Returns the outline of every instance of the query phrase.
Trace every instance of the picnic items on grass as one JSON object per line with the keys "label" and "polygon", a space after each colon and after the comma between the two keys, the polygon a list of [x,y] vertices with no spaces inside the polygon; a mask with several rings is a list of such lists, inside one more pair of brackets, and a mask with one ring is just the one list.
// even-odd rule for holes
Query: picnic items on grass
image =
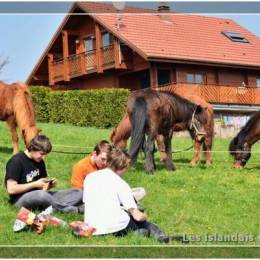
{"label": "picnic items on grass", "polygon": [[23,207],[21,208],[16,217],[16,220],[13,227],[13,231],[16,232],[20,231],[29,226],[39,234],[41,234],[44,230],[46,225],[56,225],[65,226],[66,222],[58,218],[51,215],[53,212],[52,206],[51,206],[37,215],[31,211]]}
{"label": "picnic items on grass", "polygon": [[93,227],[88,226],[86,223],[85,223],[81,221],[74,221],[69,224],[72,229],[72,231],[73,235],[78,236],[88,237],[92,236],[92,234],[97,230]]}

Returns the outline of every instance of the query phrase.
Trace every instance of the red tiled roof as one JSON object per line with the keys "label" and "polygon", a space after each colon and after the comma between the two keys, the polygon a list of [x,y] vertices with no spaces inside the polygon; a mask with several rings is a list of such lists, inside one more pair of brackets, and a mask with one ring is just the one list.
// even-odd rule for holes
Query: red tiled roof
{"label": "red tiled roof", "polygon": [[[123,39],[135,46],[135,48],[145,54],[146,58],[155,58],[198,61],[204,62],[223,63],[256,66],[260,66],[260,39],[244,28],[230,19],[218,18],[198,15],[166,14],[128,14],[128,12],[133,13],[137,11],[152,12],[156,11],[132,7],[128,7],[124,10],[125,14],[120,14],[121,20],[121,26],[119,31],[115,30],[116,16],[112,5],[107,4],[103,9],[107,11],[112,10],[110,15],[95,14],[96,19]],[[248,39],[250,43],[245,43],[233,42],[220,32],[227,31],[238,32]],[[100,12],[99,8],[100,4],[80,3],[80,7],[87,12]]]}
{"label": "red tiled roof", "polygon": [[[112,4],[97,3],[91,2],[76,2],[70,11],[73,12],[78,5],[84,12],[89,13],[100,23],[137,51],[145,58],[150,59],[167,59],[196,62],[227,64],[260,67],[260,39],[244,28],[232,20],[228,19],[219,18],[196,15],[185,15],[173,13],[165,14],[156,13],[156,10],[127,6],[121,14],[121,26],[118,32],[115,27],[116,21],[116,11]],[[27,82],[29,81],[46,56],[53,43],[68,20],[70,14],[65,18],[28,78]],[[233,42],[222,34],[221,31],[232,31],[241,33],[251,43],[243,43]]]}
{"label": "red tiled roof", "polygon": [[[115,8],[112,4],[92,2],[76,2],[77,6],[81,7],[81,8],[89,13],[97,14],[100,13],[106,13],[110,14],[112,13],[116,13],[116,9]],[[123,11],[125,13],[152,13],[156,11],[156,10],[138,7],[126,6],[128,5],[126,5]]]}

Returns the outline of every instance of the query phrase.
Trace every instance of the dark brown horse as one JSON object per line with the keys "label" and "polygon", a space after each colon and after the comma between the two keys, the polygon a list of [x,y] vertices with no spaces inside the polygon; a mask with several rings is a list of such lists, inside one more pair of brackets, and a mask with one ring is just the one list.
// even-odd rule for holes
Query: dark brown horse
{"label": "dark brown horse", "polygon": [[21,83],[15,83],[10,85],[0,82],[0,121],[7,121],[11,135],[13,149],[13,153],[17,153],[19,151],[18,144],[18,136],[16,131],[17,125],[20,130],[25,143],[26,145],[30,142],[32,138],[38,134],[40,130],[36,126],[34,110],[32,102],[28,88],[25,84]]}
{"label": "dark brown horse", "polygon": [[260,138],[260,110],[253,115],[251,117],[244,127],[242,128],[235,138],[233,138],[229,146],[229,149],[230,153],[234,158],[234,167],[237,168],[242,168],[244,167],[251,156],[251,148],[253,144],[257,142]]}
{"label": "dark brown horse", "polygon": [[[194,165],[200,160],[200,154],[201,146],[203,146],[203,150],[205,155],[206,164],[212,164],[212,147],[214,132],[214,116],[212,106],[204,100],[194,94],[193,96],[187,96],[186,98],[197,105],[199,105],[206,110],[206,123],[204,127],[206,134],[204,140],[201,142],[194,140],[194,150],[193,159],[191,160],[191,164]],[[127,141],[131,135],[131,123],[127,113],[125,114],[119,123],[117,127],[113,129],[110,138],[111,142],[117,147],[122,148],[126,148],[127,144]],[[160,160],[163,161],[166,159],[165,148],[164,143],[164,139],[162,135],[158,135],[156,138],[158,149],[160,153]],[[191,131],[189,127],[187,128],[187,124],[186,123],[182,124],[175,124],[173,127],[173,131],[176,132],[186,130],[188,130],[192,138],[194,139],[193,131]]]}
{"label": "dark brown horse", "polygon": [[[186,125],[186,129],[190,129],[193,133],[195,140],[202,141],[205,136],[205,131],[204,126],[206,122],[206,111],[201,107],[171,92],[165,91],[158,91],[147,89],[133,92],[128,99],[127,108],[128,115],[132,126],[131,137],[131,141],[129,153],[133,162],[136,160],[139,150],[144,147],[146,159],[145,168],[148,173],[153,173],[155,168],[154,157],[154,141],[157,135],[162,135],[164,139],[164,144],[166,156],[164,162],[167,169],[172,170],[176,170],[172,160],[172,149],[171,142],[174,126],[178,124]],[[145,134],[147,134],[147,140],[145,140]]]}

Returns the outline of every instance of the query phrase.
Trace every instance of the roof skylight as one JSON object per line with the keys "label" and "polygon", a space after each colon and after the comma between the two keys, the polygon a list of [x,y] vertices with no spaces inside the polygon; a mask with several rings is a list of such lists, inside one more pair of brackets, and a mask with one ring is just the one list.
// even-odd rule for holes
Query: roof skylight
{"label": "roof skylight", "polygon": [[249,43],[249,42],[244,36],[237,32],[223,31],[222,33],[232,41],[237,42],[245,43]]}

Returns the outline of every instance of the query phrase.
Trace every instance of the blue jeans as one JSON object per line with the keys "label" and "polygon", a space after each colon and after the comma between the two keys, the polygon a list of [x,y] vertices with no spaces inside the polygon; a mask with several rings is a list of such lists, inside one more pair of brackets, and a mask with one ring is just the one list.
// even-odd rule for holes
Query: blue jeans
{"label": "blue jeans", "polygon": [[82,204],[82,200],[83,192],[78,189],[68,189],[60,191],[52,192],[48,191],[38,190],[31,191],[24,194],[19,198],[15,204],[15,206],[19,207],[24,207],[28,209],[44,209],[52,205],[54,209],[65,213],[70,212],[78,213],[79,211],[78,206]]}

